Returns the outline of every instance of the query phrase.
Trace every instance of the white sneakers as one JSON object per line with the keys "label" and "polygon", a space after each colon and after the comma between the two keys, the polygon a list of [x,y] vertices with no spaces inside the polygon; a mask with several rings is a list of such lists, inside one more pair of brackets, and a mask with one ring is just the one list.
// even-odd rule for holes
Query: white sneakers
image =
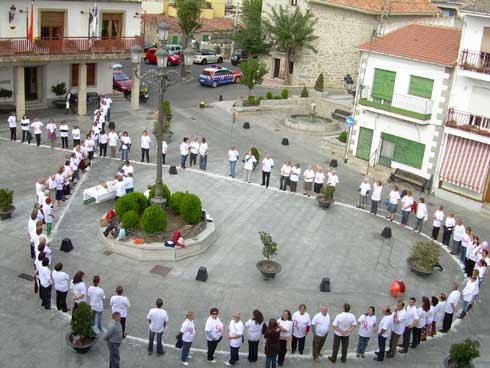
{"label": "white sneakers", "polygon": [[185,366],[189,366],[189,363],[187,362],[180,362]]}

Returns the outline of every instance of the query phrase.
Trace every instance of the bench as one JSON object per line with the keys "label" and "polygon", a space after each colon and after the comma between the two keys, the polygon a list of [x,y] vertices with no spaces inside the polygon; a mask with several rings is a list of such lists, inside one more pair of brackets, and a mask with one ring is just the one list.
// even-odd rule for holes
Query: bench
{"label": "bench", "polygon": [[333,119],[335,119],[344,122],[347,117],[351,115],[351,113],[347,111],[340,109],[336,109],[331,115]]}
{"label": "bench", "polygon": [[428,190],[428,180],[416,174],[397,168],[389,177],[388,182],[403,182],[411,184],[415,187],[420,189],[421,192],[424,192],[427,187]]}

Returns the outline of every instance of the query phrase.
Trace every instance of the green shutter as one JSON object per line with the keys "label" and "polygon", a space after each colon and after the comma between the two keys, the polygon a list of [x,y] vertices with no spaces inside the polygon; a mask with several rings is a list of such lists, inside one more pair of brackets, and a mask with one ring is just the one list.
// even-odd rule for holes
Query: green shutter
{"label": "green shutter", "polygon": [[172,44],[174,45],[178,44],[178,37],[179,36],[175,35],[173,36],[172,37]]}
{"label": "green shutter", "polygon": [[360,130],[358,140],[356,153],[356,157],[360,158],[364,160],[369,160],[372,142],[373,136],[373,130],[368,128],[360,127]]}
{"label": "green shutter", "polygon": [[375,69],[374,81],[373,82],[372,97],[380,99],[387,101],[392,101],[393,97],[394,87],[396,76],[395,72],[379,69]]}
{"label": "green shutter", "polygon": [[431,79],[420,77],[415,76],[411,76],[409,90],[409,94],[425,98],[432,99],[433,84],[435,82]]}
{"label": "green shutter", "polygon": [[203,35],[202,38],[203,43],[204,42],[208,42],[209,40],[209,35]]}
{"label": "green shutter", "polygon": [[421,170],[425,151],[425,145],[416,142],[392,135],[384,133],[381,134],[382,139],[391,141],[395,143],[395,150],[394,154],[393,161],[413,167]]}

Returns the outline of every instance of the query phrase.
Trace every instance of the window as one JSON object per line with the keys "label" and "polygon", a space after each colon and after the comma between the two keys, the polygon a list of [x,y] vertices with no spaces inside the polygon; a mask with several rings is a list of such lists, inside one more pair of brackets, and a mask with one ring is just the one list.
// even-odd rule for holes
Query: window
{"label": "window", "polygon": [[120,38],[122,35],[123,13],[102,13],[102,30],[101,35],[103,39],[115,39]]}
{"label": "window", "polygon": [[444,16],[455,16],[456,14],[456,9],[448,8],[443,8],[441,9]]}
{"label": "window", "polygon": [[431,79],[415,76],[411,76],[409,90],[408,94],[412,95],[429,99],[433,98],[432,97],[433,85],[434,81]]}
{"label": "window", "polygon": [[[96,86],[96,65],[98,65],[94,63],[90,63],[88,64],[87,65],[87,86],[91,86],[92,87]],[[71,67],[71,86],[74,87],[78,87],[79,77],[79,64],[72,64]]]}
{"label": "window", "polygon": [[209,40],[209,35],[204,34],[203,36],[202,34],[202,41],[204,42],[208,42]]}
{"label": "window", "polygon": [[290,5],[293,6],[297,6],[297,0],[290,0]]}
{"label": "window", "polygon": [[289,74],[293,74],[294,68],[294,62],[290,61],[288,64],[289,68]]}
{"label": "window", "polygon": [[175,45],[176,44],[178,44],[178,36],[176,35],[174,35],[173,34],[171,43]]}
{"label": "window", "polygon": [[40,35],[41,39],[48,39],[53,40],[61,39],[64,35],[65,12],[61,11],[41,11],[40,18],[41,18]]}
{"label": "window", "polygon": [[387,101],[392,101],[393,97],[394,87],[396,76],[395,72],[379,69],[375,69],[375,73],[374,78],[372,92],[372,97]]}

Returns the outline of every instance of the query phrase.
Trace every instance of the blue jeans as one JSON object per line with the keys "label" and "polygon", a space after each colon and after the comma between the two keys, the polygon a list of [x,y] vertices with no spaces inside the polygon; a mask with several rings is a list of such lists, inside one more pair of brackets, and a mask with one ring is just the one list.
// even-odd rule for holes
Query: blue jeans
{"label": "blue jeans", "polygon": [[199,168],[202,170],[206,170],[207,168],[207,154],[206,156],[200,155],[199,158]]}
{"label": "blue jeans", "polygon": [[464,264],[466,260],[466,247],[461,247],[460,261]]}
{"label": "blue jeans", "polygon": [[181,168],[185,169],[186,165],[186,163],[188,155],[181,155]]}
{"label": "blue jeans", "polygon": [[357,353],[360,354],[364,354],[364,353],[366,349],[370,338],[368,337],[359,336],[358,344],[357,349]]}
{"label": "blue jeans", "polygon": [[277,354],[273,354],[275,355],[267,356],[266,357],[266,363],[265,367],[268,368],[276,368],[276,364]]}
{"label": "blue jeans", "polygon": [[236,160],[234,161],[229,161],[230,167],[230,177],[231,175],[234,179],[236,175],[236,166],[237,162]]}
{"label": "blue jeans", "polygon": [[185,363],[189,355],[190,350],[192,343],[193,342],[187,342],[183,341],[183,344],[181,354],[181,361]]}
{"label": "blue jeans", "polygon": [[129,150],[127,149],[122,149],[121,152],[121,160],[123,161],[128,160],[129,154]]}
{"label": "blue jeans", "polygon": [[101,333],[102,329],[102,311],[95,311],[95,318],[93,322],[93,326],[97,327],[97,328]]}
{"label": "blue jeans", "polygon": [[424,222],[424,218],[418,218],[417,216],[416,221],[415,231],[416,230],[418,230],[420,232],[422,231],[422,227]]}
{"label": "blue jeans", "polygon": [[451,253],[455,255],[459,253],[461,249],[461,241],[457,241],[453,240],[453,244],[452,246]]}
{"label": "blue jeans", "polygon": [[159,333],[154,332],[150,330],[149,333],[149,339],[148,348],[148,352],[153,352],[153,344],[155,335],[156,335],[157,345],[157,354],[163,354],[163,349],[162,340],[163,332]]}
{"label": "blue jeans", "polygon": [[463,313],[466,313],[468,310],[468,306],[472,303],[469,301],[464,301],[463,299],[462,304],[462,309]]}
{"label": "blue jeans", "polygon": [[378,358],[380,361],[384,361],[385,351],[386,342],[387,338],[382,336],[383,335],[378,334],[378,345],[379,351]]}
{"label": "blue jeans", "polygon": [[402,215],[401,224],[405,225],[409,224],[408,223],[409,216],[411,211],[406,211],[402,210]]}

